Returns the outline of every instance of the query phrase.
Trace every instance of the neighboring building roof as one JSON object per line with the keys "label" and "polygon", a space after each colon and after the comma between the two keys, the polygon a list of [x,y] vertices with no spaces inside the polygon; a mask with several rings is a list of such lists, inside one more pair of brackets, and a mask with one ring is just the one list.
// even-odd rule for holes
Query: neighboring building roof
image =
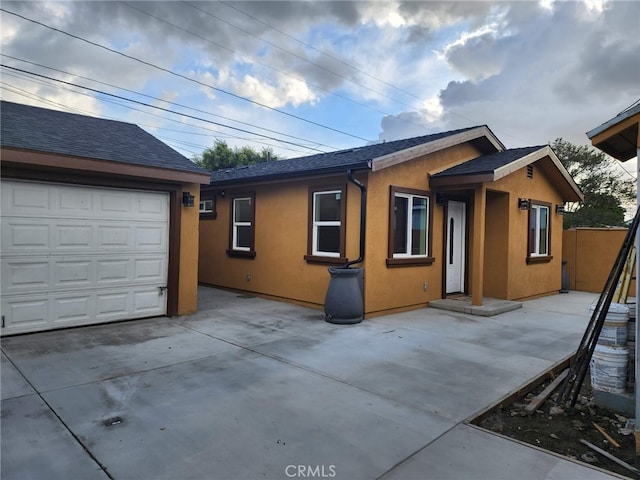
{"label": "neighboring building roof", "polygon": [[430,175],[430,186],[435,187],[440,187],[496,181],[539,160],[547,159],[549,163],[545,171],[549,176],[556,179],[565,201],[583,201],[583,195],[580,189],[553,151],[549,146],[535,146],[529,147],[517,148],[480,156],[434,174]]}
{"label": "neighboring building roof", "polygon": [[114,162],[200,174],[209,173],[143,129],[133,124],[47,109],[10,102],[2,101],[0,105],[0,117],[1,121],[0,146],[4,149],[15,149]]}
{"label": "neighboring building roof", "polygon": [[420,155],[443,148],[467,141],[481,139],[487,144],[482,146],[488,151],[497,151],[505,148],[486,126],[479,126],[406,139],[387,142],[350,149],[278,161],[258,163],[254,165],[218,170],[211,173],[211,185],[225,185],[319,174],[323,174],[352,169],[369,169],[378,170]]}
{"label": "neighboring building roof", "polygon": [[638,155],[639,146],[638,139],[640,119],[640,100],[622,112],[612,119],[589,131],[586,134],[591,141],[593,145],[606,153],[619,160],[624,161],[634,158]]}

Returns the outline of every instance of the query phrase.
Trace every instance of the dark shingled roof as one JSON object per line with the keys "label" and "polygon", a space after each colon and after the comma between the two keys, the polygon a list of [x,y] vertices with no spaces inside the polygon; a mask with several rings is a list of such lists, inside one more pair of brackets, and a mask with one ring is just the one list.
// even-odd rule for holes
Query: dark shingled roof
{"label": "dark shingled roof", "polygon": [[491,174],[499,168],[509,164],[521,158],[545,147],[546,146],[535,146],[531,147],[527,147],[511,149],[495,153],[483,155],[433,175],[431,178],[473,175]]}
{"label": "dark shingled roof", "polygon": [[284,160],[269,162],[265,162],[253,165],[212,171],[211,180],[211,185],[220,185],[238,183],[284,177],[328,173],[350,169],[368,168],[368,162],[376,158],[467,131],[479,127],[471,127],[462,129],[406,139],[382,143],[344,150]]}
{"label": "dark shingled roof", "polygon": [[161,141],[136,125],[132,124],[2,101],[0,105],[1,130],[0,137],[0,146],[46,153],[109,161],[202,174],[207,172]]}

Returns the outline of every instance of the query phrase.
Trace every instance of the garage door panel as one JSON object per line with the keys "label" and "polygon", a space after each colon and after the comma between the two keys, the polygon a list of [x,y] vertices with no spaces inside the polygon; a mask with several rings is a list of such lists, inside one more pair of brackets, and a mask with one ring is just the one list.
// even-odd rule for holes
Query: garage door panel
{"label": "garage door panel", "polygon": [[55,275],[55,286],[61,288],[76,288],[82,286],[91,286],[95,281],[95,266],[96,260],[61,260],[55,261],[55,265],[54,269]]}
{"label": "garage door panel", "polygon": [[31,332],[66,326],[87,324],[165,314],[168,265],[169,196],[164,193],[2,180],[1,279],[2,313],[5,325],[0,334]]}
{"label": "garage door panel", "polygon": [[133,292],[133,313],[137,315],[152,313],[158,311],[162,306],[164,299],[164,294],[157,288],[155,289],[143,289]]}
{"label": "garage door panel", "polygon": [[97,282],[101,284],[107,284],[117,282],[122,282],[128,280],[132,277],[131,270],[131,262],[127,259],[118,258],[116,259],[101,259],[97,260]]}
{"label": "garage door panel", "polygon": [[51,201],[51,192],[49,188],[44,188],[38,184],[30,184],[20,185],[12,184],[7,186],[3,185],[2,192],[2,200],[3,210],[12,212],[14,214],[26,214],[31,213],[37,215],[42,215],[50,211]]}
{"label": "garage door panel", "polygon": [[11,221],[3,222],[2,227],[2,255],[14,253],[38,251],[47,252],[50,248],[50,241],[49,226],[47,222],[21,221],[12,219]]}
{"label": "garage door panel", "polygon": [[54,203],[57,199],[57,208],[53,209],[59,211],[64,217],[77,216],[87,218],[91,218],[91,214],[93,210],[93,197],[91,189],[85,188],[76,188],[74,189],[57,189],[56,191],[57,195],[53,197]]}
{"label": "garage door panel", "polygon": [[166,280],[163,259],[162,257],[157,257],[155,258],[147,258],[141,259],[139,258],[134,260],[134,281],[159,282],[161,283]]}
{"label": "garage door panel", "polygon": [[3,296],[2,305],[2,314],[4,322],[4,328],[8,333],[43,329],[47,327],[49,317],[49,302],[46,295],[37,296],[31,295],[28,297],[16,297],[8,299]]}
{"label": "garage door panel", "polygon": [[56,232],[53,245],[54,250],[59,250],[72,249],[76,251],[88,250],[93,248],[95,244],[93,237],[94,228],[88,224],[70,224],[62,222],[58,222],[52,221],[52,231]]}
{"label": "garage door panel", "polygon": [[26,260],[18,259],[8,260],[2,259],[2,278],[3,290],[8,292],[13,291],[41,289],[48,289],[50,282],[50,268],[49,261],[45,259],[41,260]]}
{"label": "garage door panel", "polygon": [[52,319],[56,326],[61,326],[61,324],[69,324],[73,325],[90,323],[94,313],[93,308],[95,294],[90,293],[83,295],[75,295],[67,297],[63,296],[59,298],[52,298]]}

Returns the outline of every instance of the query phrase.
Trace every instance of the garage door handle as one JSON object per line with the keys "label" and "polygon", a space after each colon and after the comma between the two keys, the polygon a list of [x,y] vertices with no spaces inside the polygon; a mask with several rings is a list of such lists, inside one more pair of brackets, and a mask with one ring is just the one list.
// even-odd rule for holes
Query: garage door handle
{"label": "garage door handle", "polygon": [[160,294],[164,294],[164,293],[167,289],[167,287],[165,286],[161,286],[159,287],[158,287],[160,291]]}

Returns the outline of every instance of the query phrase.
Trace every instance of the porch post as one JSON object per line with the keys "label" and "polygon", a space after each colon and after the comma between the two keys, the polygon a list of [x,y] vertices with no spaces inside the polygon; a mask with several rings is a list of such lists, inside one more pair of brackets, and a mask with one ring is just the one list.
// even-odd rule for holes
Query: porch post
{"label": "porch post", "polygon": [[477,306],[482,306],[483,302],[484,255],[486,215],[486,186],[483,184],[474,190],[473,218],[472,246],[471,259],[471,285],[472,305]]}

